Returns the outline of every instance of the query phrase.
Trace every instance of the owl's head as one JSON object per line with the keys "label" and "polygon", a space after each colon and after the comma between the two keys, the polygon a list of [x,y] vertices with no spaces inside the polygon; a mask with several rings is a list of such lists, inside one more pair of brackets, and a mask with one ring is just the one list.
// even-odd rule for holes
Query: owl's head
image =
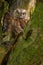
{"label": "owl's head", "polygon": [[23,9],[21,9],[17,8],[19,9],[14,10],[13,15],[13,17],[18,17],[16,18],[28,20],[30,19],[30,15],[29,15],[27,10]]}

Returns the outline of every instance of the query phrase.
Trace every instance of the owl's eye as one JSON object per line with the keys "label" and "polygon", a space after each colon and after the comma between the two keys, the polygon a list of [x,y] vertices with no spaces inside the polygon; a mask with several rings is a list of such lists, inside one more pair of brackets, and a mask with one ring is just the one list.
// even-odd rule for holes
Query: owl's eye
{"label": "owl's eye", "polygon": [[19,11],[17,9],[16,14],[17,17],[19,15]]}
{"label": "owl's eye", "polygon": [[18,9],[17,11],[16,11],[18,15],[19,13]]}
{"label": "owl's eye", "polygon": [[25,13],[24,11],[23,15],[27,14]]}

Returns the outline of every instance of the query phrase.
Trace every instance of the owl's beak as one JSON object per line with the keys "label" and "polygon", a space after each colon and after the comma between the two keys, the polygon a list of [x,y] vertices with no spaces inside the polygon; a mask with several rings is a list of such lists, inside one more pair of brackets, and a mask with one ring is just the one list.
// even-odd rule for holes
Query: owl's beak
{"label": "owl's beak", "polygon": [[23,19],[23,16],[20,15],[20,18]]}

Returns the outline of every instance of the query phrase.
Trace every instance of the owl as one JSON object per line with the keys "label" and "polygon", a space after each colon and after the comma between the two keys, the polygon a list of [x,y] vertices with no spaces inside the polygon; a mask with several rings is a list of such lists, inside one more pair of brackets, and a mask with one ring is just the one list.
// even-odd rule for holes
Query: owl
{"label": "owl", "polygon": [[30,18],[30,16],[27,11],[28,10],[22,9],[17,8],[16,10],[15,10],[11,13],[6,13],[4,17],[3,24],[3,28],[2,29],[5,34],[6,31],[11,32],[13,32],[15,34],[19,34],[20,32],[24,32],[23,31],[26,26],[26,25]]}

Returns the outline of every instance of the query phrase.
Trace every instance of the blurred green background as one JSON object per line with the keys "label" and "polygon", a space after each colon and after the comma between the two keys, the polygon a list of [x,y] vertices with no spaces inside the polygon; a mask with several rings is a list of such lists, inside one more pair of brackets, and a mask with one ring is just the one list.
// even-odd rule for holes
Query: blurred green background
{"label": "blurred green background", "polygon": [[[38,1],[36,5],[35,11],[34,12],[31,18],[31,23],[32,23],[30,28],[34,30],[33,31],[30,37],[27,38],[27,40],[25,40],[20,37],[17,42],[16,44],[16,48],[12,50],[12,51],[9,58],[7,65],[43,65],[43,2],[39,1]],[[2,17],[8,9],[8,3],[6,2],[4,2],[4,6],[0,11],[0,22]],[[0,44],[0,61],[5,54],[6,49],[2,47],[1,46]],[[0,23],[0,37],[2,33],[1,25]],[[1,64],[1,60],[0,62]]]}

